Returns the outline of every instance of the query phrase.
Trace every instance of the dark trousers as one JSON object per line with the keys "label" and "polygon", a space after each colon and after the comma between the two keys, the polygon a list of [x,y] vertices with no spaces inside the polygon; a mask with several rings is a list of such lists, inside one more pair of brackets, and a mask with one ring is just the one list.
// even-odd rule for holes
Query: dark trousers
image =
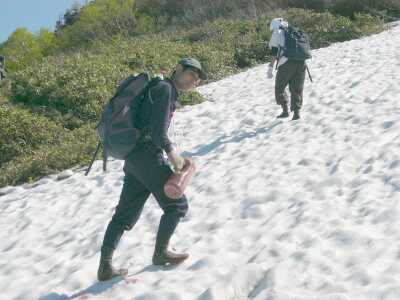
{"label": "dark trousers", "polygon": [[166,248],[172,235],[176,228],[181,218],[184,217],[188,210],[188,203],[185,196],[177,200],[172,199],[167,197],[164,192],[164,184],[173,172],[161,153],[162,152],[151,147],[144,146],[138,147],[128,157],[125,161],[124,168],[125,176],[122,190],[119,201],[114,214],[108,226],[104,237],[103,246],[116,249],[122,235],[125,230],[131,230],[137,222],[140,216],[147,199],[152,193],[164,213],[161,218],[156,240],[156,250]]}
{"label": "dark trousers", "polygon": [[303,93],[305,78],[306,66],[305,62],[301,61],[297,61],[289,60],[284,64],[279,67],[276,77],[275,86],[275,93],[276,103],[281,106],[287,106],[288,102],[288,97],[285,90],[288,84],[291,96],[291,111],[298,111],[301,109],[303,102]]}

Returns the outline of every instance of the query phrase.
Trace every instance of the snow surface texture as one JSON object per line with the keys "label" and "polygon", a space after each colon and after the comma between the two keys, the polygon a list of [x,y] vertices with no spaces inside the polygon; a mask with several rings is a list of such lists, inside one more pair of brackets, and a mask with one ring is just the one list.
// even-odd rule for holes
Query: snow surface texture
{"label": "snow surface texture", "polygon": [[85,177],[83,171],[71,170],[41,180],[30,186],[8,187],[0,190],[0,299],[34,299],[47,300],[70,299],[206,300],[251,299],[261,300],[312,299],[400,299],[400,83],[400,25],[378,35],[334,45],[313,52],[314,58],[309,64],[315,83],[306,82],[302,120],[296,122],[275,120],[275,116],[281,111],[274,101],[274,82],[266,78],[267,64],[198,89],[211,101],[192,107],[187,107],[177,113],[175,127],[184,134],[179,142],[187,155],[194,156],[198,167],[198,172],[187,192],[191,210],[179,226],[171,244],[178,250],[188,250],[191,255],[189,260],[175,268],[159,268],[151,265],[155,236],[161,212],[154,199],[150,198],[136,227],[125,234],[115,256],[115,266],[129,266],[131,276],[106,283],[97,283],[96,274],[103,235],[119,197],[123,177],[121,161],[110,162],[108,173],[103,174],[100,161],[96,162],[90,176]]}

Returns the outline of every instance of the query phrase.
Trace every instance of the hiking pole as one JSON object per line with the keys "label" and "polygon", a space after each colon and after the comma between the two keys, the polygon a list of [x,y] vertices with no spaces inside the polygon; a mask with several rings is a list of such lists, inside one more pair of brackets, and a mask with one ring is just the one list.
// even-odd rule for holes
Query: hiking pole
{"label": "hiking pole", "polygon": [[307,71],[311,82],[313,83],[313,80],[309,70],[308,66],[306,66]]}
{"label": "hiking pole", "polygon": [[107,151],[105,147],[103,147],[103,172],[106,171],[107,167],[107,159],[108,155]]}
{"label": "hiking pole", "polygon": [[86,177],[89,173],[96,158],[101,145],[101,142],[99,142],[97,146],[96,150],[93,156],[90,164],[86,172],[85,171],[85,175]]}

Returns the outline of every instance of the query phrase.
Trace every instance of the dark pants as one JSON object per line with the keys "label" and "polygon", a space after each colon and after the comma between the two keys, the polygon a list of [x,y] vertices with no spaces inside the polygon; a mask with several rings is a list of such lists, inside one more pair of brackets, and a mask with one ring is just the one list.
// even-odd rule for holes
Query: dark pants
{"label": "dark pants", "polygon": [[288,105],[288,98],[285,90],[288,84],[291,96],[291,111],[298,111],[301,109],[303,101],[303,93],[305,78],[306,66],[305,62],[301,61],[295,61],[289,60],[284,64],[279,67],[276,77],[275,88],[275,93],[276,103],[284,107]]}
{"label": "dark pants", "polygon": [[162,249],[166,247],[181,218],[184,217],[188,210],[188,203],[185,196],[177,200],[172,199],[167,197],[164,192],[164,184],[172,173],[171,168],[165,160],[161,152],[147,146],[137,147],[128,157],[125,162],[124,167],[125,176],[122,190],[119,201],[114,214],[107,228],[104,238],[103,247],[108,247],[116,249],[122,235],[125,230],[131,230],[139,219],[145,203],[149,196],[153,194],[164,213],[161,218],[156,240],[156,249]]}

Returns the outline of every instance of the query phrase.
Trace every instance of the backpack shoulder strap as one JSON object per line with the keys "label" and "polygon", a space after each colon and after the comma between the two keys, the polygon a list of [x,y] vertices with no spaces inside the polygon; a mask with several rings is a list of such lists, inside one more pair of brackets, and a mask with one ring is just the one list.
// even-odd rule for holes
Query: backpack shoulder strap
{"label": "backpack shoulder strap", "polygon": [[150,80],[144,87],[142,91],[135,97],[135,101],[132,101],[130,104],[132,112],[132,117],[135,121],[137,117],[140,112],[142,106],[146,99],[150,98],[150,102],[151,100],[150,93],[150,89],[163,80],[159,77],[155,77]]}
{"label": "backpack shoulder strap", "polygon": [[155,77],[151,79],[147,85],[146,88],[148,90],[156,85],[160,82],[164,80],[163,79],[159,77]]}
{"label": "backpack shoulder strap", "polygon": [[[155,86],[160,82],[164,80],[159,77],[155,77],[151,79],[143,90],[142,95],[144,97],[140,97],[142,98],[141,101],[142,102],[148,97],[149,97],[151,101],[150,89]],[[140,102],[139,105],[141,104]]]}

